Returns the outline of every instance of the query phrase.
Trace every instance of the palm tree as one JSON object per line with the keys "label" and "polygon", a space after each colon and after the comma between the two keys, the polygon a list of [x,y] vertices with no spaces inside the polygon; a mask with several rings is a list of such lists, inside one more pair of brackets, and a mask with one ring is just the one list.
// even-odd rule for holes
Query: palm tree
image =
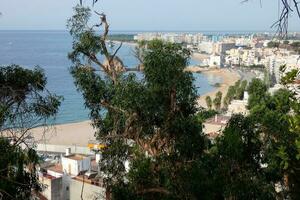
{"label": "palm tree", "polygon": [[206,100],[207,108],[210,109],[212,108],[212,100],[210,96],[208,96],[204,99]]}

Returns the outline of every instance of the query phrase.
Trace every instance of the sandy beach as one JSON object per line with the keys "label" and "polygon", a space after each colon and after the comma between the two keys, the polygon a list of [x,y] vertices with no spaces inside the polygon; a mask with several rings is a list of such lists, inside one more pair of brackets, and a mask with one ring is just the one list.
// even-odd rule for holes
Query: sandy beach
{"label": "sandy beach", "polygon": [[86,147],[89,140],[95,140],[94,133],[95,133],[95,129],[91,126],[91,122],[89,121],[83,121],[85,122],[72,123],[66,124],[56,125],[52,127],[44,128],[46,127],[41,127],[31,130],[32,134],[36,141],[36,143],[48,144],[65,145],[75,145],[79,146]]}
{"label": "sandy beach", "polygon": [[209,96],[213,99],[214,99],[217,92],[220,91],[222,92],[224,98],[226,96],[229,86],[234,85],[234,83],[240,79],[240,78],[239,74],[233,71],[231,71],[228,69],[213,69],[211,70],[203,70],[201,73],[208,75],[218,76],[222,77],[222,83],[219,85],[221,86],[215,89],[215,90],[205,94],[205,95],[200,96],[197,101],[198,101],[198,105],[202,107],[207,108],[206,102],[205,99],[208,95]]}
{"label": "sandy beach", "polygon": [[202,61],[209,58],[210,56],[207,54],[197,53],[193,53],[192,56],[193,59],[203,62]]}
{"label": "sandy beach", "polygon": [[[66,145],[74,145],[86,147],[89,140],[95,140],[94,134],[95,130],[91,125],[91,121],[86,121],[82,122],[57,125],[46,129],[44,127],[40,127],[32,130],[33,137],[35,138],[37,143],[47,144]],[[236,81],[240,79],[240,76],[236,72],[225,69],[217,69],[201,68],[193,66],[187,67],[187,71],[196,72],[200,72],[209,76],[217,76],[222,77],[222,82],[219,87],[212,91],[198,98],[198,105],[207,108],[205,100],[206,96],[211,96],[213,99],[218,91],[222,91],[224,97],[225,96],[230,85],[233,85]]]}
{"label": "sandy beach", "polygon": [[[237,72],[230,70],[226,68],[221,68],[223,69],[217,68],[204,67],[194,66],[188,66],[185,71],[189,71],[195,73],[195,72],[199,72],[206,75],[207,76],[217,76],[222,77],[222,82],[219,87],[214,90],[199,97],[197,101],[198,102],[198,106],[201,107],[207,108],[206,102],[205,99],[208,95],[209,96],[213,99],[214,99],[217,92],[221,91],[223,95],[221,96],[225,97],[227,93],[229,86],[234,85],[236,81],[237,81],[241,78],[239,74]],[[201,62],[202,60],[207,58],[207,54],[193,53],[192,58]]]}

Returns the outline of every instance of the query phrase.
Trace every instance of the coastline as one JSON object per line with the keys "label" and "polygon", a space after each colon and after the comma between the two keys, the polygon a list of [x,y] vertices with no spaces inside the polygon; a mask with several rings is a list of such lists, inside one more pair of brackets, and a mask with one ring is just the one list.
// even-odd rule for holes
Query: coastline
{"label": "coastline", "polygon": [[[235,84],[235,82],[241,79],[241,77],[239,73],[235,71],[231,71],[230,69],[226,68],[214,68],[206,67],[192,66],[188,66],[185,71],[189,71],[195,73],[197,73],[196,72],[204,74],[207,76],[218,76],[222,78],[222,83],[220,83],[220,87],[215,88],[213,91],[204,94],[198,97],[197,102],[198,107],[202,107],[207,108],[206,102],[205,99],[208,95],[209,96],[213,99],[212,100],[216,97],[215,96],[218,91],[222,92],[222,99],[226,96],[228,89],[230,86]],[[206,58],[204,54],[197,53],[193,53],[195,54],[192,54],[192,58],[201,62],[202,60]]]}
{"label": "coastline", "polygon": [[36,144],[47,144],[64,145],[77,146],[86,147],[88,143],[89,140],[95,140],[95,132],[96,130],[92,127],[91,122],[92,121],[85,121],[81,122],[71,123],[55,125],[47,127],[39,127],[31,130],[32,135],[35,139]]}
{"label": "coastline", "polygon": [[205,99],[208,95],[209,96],[213,99],[214,99],[217,92],[221,90],[223,98],[226,96],[228,89],[231,85],[234,85],[236,81],[240,80],[241,77],[240,76],[237,72],[233,71],[231,71],[228,69],[213,69],[200,72],[208,76],[212,75],[213,76],[218,76],[222,77],[222,82],[220,85],[220,87],[216,88],[212,91],[198,97],[197,102],[198,106],[201,107],[207,108],[206,102]]}
{"label": "coastline", "polygon": [[[41,144],[46,144],[65,145],[86,147],[89,140],[95,140],[95,134],[96,130],[91,126],[91,121],[86,121],[80,122],[61,124],[55,125],[48,127],[39,127],[31,130],[32,135],[35,139],[36,143]],[[223,97],[226,95],[228,88],[241,78],[237,72],[226,69],[219,69],[203,68],[195,66],[188,66],[186,70],[192,72],[200,72],[208,76],[218,76],[222,78],[222,82],[219,87],[203,95],[198,97],[197,102],[198,106],[201,107],[207,108],[205,98],[209,95],[213,99],[218,91],[220,91],[223,93]],[[193,56],[194,60],[198,60],[199,58]]]}
{"label": "coastline", "polygon": [[111,40],[112,43],[118,44],[122,43],[124,45],[132,46],[133,47],[137,47],[138,45],[138,43],[134,41],[123,41],[115,40]]}

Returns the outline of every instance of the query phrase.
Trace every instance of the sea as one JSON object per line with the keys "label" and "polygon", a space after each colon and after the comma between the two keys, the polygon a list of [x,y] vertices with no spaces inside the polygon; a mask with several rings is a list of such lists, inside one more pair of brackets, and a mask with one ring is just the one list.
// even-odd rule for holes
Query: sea
{"label": "sea", "polygon": [[[69,71],[72,64],[67,56],[72,47],[72,39],[67,31],[0,31],[0,66],[2,67],[12,64],[16,64],[26,68],[32,69],[36,66],[43,68],[47,77],[47,89],[55,94],[63,96],[64,99],[62,103],[58,114],[55,119],[54,124],[60,124],[71,123],[85,121],[89,119],[89,110],[84,105],[84,101],[81,93],[77,91],[73,81],[74,81]],[[208,76],[198,73],[194,73],[193,75],[195,79],[194,83],[197,89],[198,95],[202,95],[215,89],[214,84],[222,82],[222,78],[217,76]],[[134,56],[134,46],[130,44],[124,44],[118,53],[118,55],[123,61],[126,66],[137,66],[138,61]],[[191,59],[189,64],[194,65],[200,64],[198,61]]]}

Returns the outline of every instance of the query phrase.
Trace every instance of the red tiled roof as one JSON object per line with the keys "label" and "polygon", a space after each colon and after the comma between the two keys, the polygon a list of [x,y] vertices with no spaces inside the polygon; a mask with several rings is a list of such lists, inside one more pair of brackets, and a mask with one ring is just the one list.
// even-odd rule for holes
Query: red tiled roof
{"label": "red tiled roof", "polygon": [[59,173],[63,173],[62,165],[60,164],[56,164],[48,168],[46,169],[52,171]]}
{"label": "red tiled roof", "polygon": [[52,180],[58,178],[53,176],[52,176],[46,173],[44,174],[43,175],[44,178]]}

